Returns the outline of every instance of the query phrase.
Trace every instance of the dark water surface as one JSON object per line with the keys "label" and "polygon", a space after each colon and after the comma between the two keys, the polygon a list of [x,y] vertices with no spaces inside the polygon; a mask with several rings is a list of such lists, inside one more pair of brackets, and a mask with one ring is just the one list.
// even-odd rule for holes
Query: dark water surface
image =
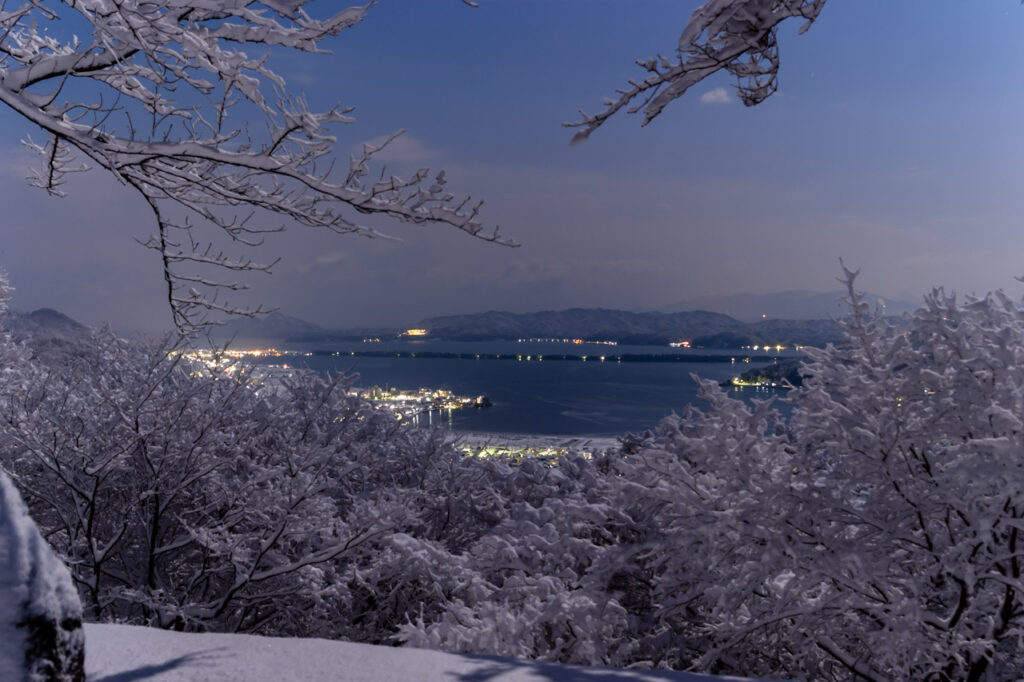
{"label": "dark water surface", "polygon": [[[358,373],[357,386],[447,389],[462,396],[486,395],[494,404],[489,408],[435,412],[420,418],[423,423],[445,424],[454,430],[530,434],[611,436],[653,428],[662,417],[698,402],[697,387],[690,374],[717,381],[729,379],[753,367],[763,366],[781,355],[748,351],[685,351],[665,347],[552,344],[408,342],[386,344],[349,344],[332,349],[312,344],[294,350],[315,351],[312,355],[287,357],[287,363],[320,371]],[[776,393],[770,389],[731,389],[737,397],[764,399]]]}

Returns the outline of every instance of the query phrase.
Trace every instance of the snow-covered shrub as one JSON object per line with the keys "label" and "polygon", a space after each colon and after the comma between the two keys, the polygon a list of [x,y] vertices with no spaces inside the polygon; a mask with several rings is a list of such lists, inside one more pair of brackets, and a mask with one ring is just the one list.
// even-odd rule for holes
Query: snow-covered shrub
{"label": "snow-covered shrub", "polygon": [[1015,680],[1024,664],[1020,641],[1024,604],[1021,598],[1024,518],[1024,320],[1017,306],[1000,293],[961,304],[938,289],[930,295],[906,332],[872,315],[851,287],[852,312],[845,345],[809,351],[804,386],[791,393],[792,418],[784,425],[766,404],[749,408],[705,383],[710,409],[663,422],[657,434],[621,463],[622,507],[647,534],[633,565],[649,574],[653,637],[640,645],[655,661],[713,672],[829,680]]}
{"label": "snow-covered shrub", "polygon": [[708,402],[707,410],[688,409],[683,415],[666,417],[653,435],[633,447],[633,451],[614,463],[614,476],[607,477],[617,507],[630,519],[636,531],[625,551],[614,588],[627,591],[622,603],[630,606],[642,660],[663,667],[688,668],[714,644],[711,637],[732,596],[724,585],[735,571],[757,572],[765,569],[765,562],[777,549],[770,541],[769,512],[784,454],[785,436],[780,433],[782,423],[778,413],[766,402],[753,406],[727,397],[714,382],[702,382],[700,396]]}
{"label": "snow-covered shrub", "polygon": [[809,351],[803,387],[792,392],[788,422],[768,403],[745,404],[706,381],[701,388],[708,407],[665,419],[654,432],[624,440],[621,451],[590,459],[568,455],[553,463],[492,461],[460,456],[434,432],[399,427],[394,419],[347,393],[345,379],[300,375],[267,392],[217,374],[195,373],[164,348],[141,350],[101,333],[85,361],[47,369],[21,360],[0,381],[0,454],[49,539],[68,560],[90,616],[176,627],[351,638],[570,662],[697,669],[709,672],[825,680],[1012,680],[1024,666],[1021,648],[1024,476],[1024,315],[1001,293],[962,303],[935,290],[904,331],[868,314],[850,275],[851,315],[844,345]]}
{"label": "snow-covered shrub", "polygon": [[1007,679],[1017,677],[1024,664],[1020,638],[1024,606],[1020,582],[1024,548],[1018,536],[1024,526],[1024,321],[1017,306],[1000,292],[960,304],[939,289],[927,297],[907,335],[879,320],[853,316],[845,348],[812,353],[805,387],[796,394],[792,427],[795,471],[787,500],[790,551],[800,558],[799,584],[815,595],[815,607],[802,626],[809,644],[822,651],[828,664],[846,671],[899,679]]}
{"label": "snow-covered shrub", "polygon": [[606,489],[599,481],[597,463],[571,454],[551,465],[535,460],[527,460],[489,481],[488,494],[500,502],[501,521],[475,541],[460,558],[463,569],[459,584],[450,586],[441,615],[433,621],[421,618],[402,629],[402,640],[416,646],[576,663],[599,663],[616,665],[633,660],[629,616],[607,587],[617,566],[609,558],[618,555],[623,529],[630,521],[603,499]]}
{"label": "snow-covered shrub", "polygon": [[789,395],[793,413],[787,422],[770,403],[747,404],[729,397],[713,382],[701,384],[708,407],[665,419],[656,432],[626,440],[620,454],[591,461],[567,457],[550,469],[533,461],[489,482],[499,523],[468,546],[460,559],[463,585],[448,591],[442,615],[403,627],[402,638],[415,645],[565,661],[682,668],[717,673],[823,680],[1016,680],[1024,666],[1021,647],[1024,504],[1024,314],[1000,292],[961,303],[937,289],[903,330],[869,314],[849,276],[851,314],[842,346],[808,351],[804,386]]}
{"label": "snow-covered shrub", "polygon": [[[51,541],[69,561],[90,618],[145,623],[162,627],[316,635],[360,634],[362,639],[383,640],[407,619],[403,607],[420,611],[418,604],[391,603],[389,616],[374,612],[370,629],[352,625],[405,581],[399,569],[409,557],[393,551],[402,533],[444,546],[449,534],[441,517],[453,504],[441,483],[454,470],[473,465],[431,432],[400,427],[391,416],[347,392],[349,380],[306,373],[283,381],[276,391],[261,391],[237,377],[198,371],[164,346],[138,347],[99,332],[78,364],[55,367],[27,366],[25,383],[0,399],[0,454]],[[474,531],[458,518],[447,524],[458,533],[452,544],[462,543]],[[376,596],[369,596],[358,581],[375,585]]]}

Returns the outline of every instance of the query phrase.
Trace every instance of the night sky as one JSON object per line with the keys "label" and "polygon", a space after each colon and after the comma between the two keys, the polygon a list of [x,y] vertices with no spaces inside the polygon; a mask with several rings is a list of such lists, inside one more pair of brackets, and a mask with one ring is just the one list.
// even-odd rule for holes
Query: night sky
{"label": "night sky", "polygon": [[[979,293],[998,287],[1017,297],[1024,289],[1013,277],[1024,274],[1024,138],[1021,121],[1024,110],[1024,10],[1017,1],[831,0],[807,34],[796,36],[797,23],[786,24],[781,35],[782,70],[779,93],[755,109],[742,106],[726,76],[702,84],[644,129],[637,116],[621,116],[575,148],[561,122],[574,119],[578,108],[593,112],[629,78],[643,76],[632,60],[671,52],[695,2],[660,0],[482,0],[477,10],[454,0],[385,0],[370,10],[367,21],[325,44],[333,55],[276,55],[276,69],[317,108],[355,104],[357,123],[337,129],[341,160],[362,142],[404,128],[409,132],[386,153],[391,173],[425,166],[447,169],[452,191],[485,199],[484,220],[524,244],[517,250],[484,243],[449,228],[371,223],[403,241],[370,240],[295,229],[268,240],[261,257],[282,256],[272,276],[254,276],[247,300],[330,327],[408,323],[432,315],[500,309],[522,311],[580,306],[650,310],[690,296],[794,289],[835,290],[839,258],[862,269],[862,286],[880,294],[917,301],[932,285]],[[36,160],[18,141],[43,136],[8,110],[0,111],[1,264],[16,289],[13,308],[54,307],[89,325],[107,321],[119,329],[155,330],[169,325],[157,256],[136,243],[154,229],[145,204],[100,171],[74,177],[61,200],[29,187],[23,178]]]}

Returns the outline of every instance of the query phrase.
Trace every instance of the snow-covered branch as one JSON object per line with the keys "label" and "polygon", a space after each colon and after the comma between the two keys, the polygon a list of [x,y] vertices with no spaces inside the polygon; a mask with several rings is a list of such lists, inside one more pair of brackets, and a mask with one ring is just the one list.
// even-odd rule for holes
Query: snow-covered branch
{"label": "snow-covered branch", "polygon": [[693,12],[681,35],[673,58],[662,56],[636,61],[647,75],[641,80],[631,79],[626,87],[619,89],[616,97],[605,100],[603,109],[597,114],[580,113],[580,120],[564,124],[577,129],[571,144],[581,143],[610,118],[625,109],[629,113],[642,112],[642,125],[646,125],[661,113],[670,102],[683,96],[690,88],[719,71],[724,71],[736,77],[738,96],[748,107],[760,103],[776,91],[780,61],[777,40],[777,26],[791,17],[805,20],[800,32],[807,30],[821,12],[826,0],[710,0]]}
{"label": "snow-covered branch", "polygon": [[[287,95],[285,80],[268,65],[276,51],[322,52],[321,42],[359,23],[373,3],[340,10],[322,2],[316,7],[335,12],[318,19],[311,14],[312,0],[153,1],[149,0],[27,0],[5,4],[0,14],[0,101],[46,133],[46,143],[27,143],[42,157],[42,166],[30,182],[58,196],[67,174],[84,170],[81,159],[108,172],[140,194],[152,209],[157,230],[145,244],[160,253],[174,323],[185,332],[204,324],[210,311],[245,312],[221,296],[245,287],[244,283],[198,274],[210,270],[270,270],[244,257],[208,256],[223,241],[241,249],[259,244],[264,234],[294,224],[346,234],[381,236],[359,220],[357,215],[379,215],[405,222],[449,225],[482,239],[512,246],[516,243],[480,222],[479,203],[457,198],[447,190],[445,175],[421,169],[409,177],[372,177],[370,165],[383,146],[365,145],[342,172],[334,172],[335,125],[352,123],[351,106],[312,112],[304,98]],[[85,25],[90,33],[81,39],[64,28]],[[262,118],[262,127],[245,123]]]}

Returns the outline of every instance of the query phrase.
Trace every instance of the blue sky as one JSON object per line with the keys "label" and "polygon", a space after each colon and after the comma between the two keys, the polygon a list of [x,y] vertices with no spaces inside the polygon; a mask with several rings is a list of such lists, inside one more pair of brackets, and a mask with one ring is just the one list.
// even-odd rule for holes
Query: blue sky
{"label": "blue sky", "polygon": [[[1024,9],[1015,0],[963,1],[831,0],[806,35],[796,35],[797,23],[783,28],[780,92],[758,108],[744,108],[726,77],[702,84],[644,129],[634,115],[613,120],[583,145],[569,148],[570,132],[560,126],[580,108],[591,111],[638,70],[632,60],[671,51],[695,3],[660,0],[482,0],[477,10],[454,0],[381,0],[364,22],[327,45],[334,54],[276,56],[276,69],[316,105],[355,104],[358,123],[339,129],[339,153],[403,127],[409,132],[389,153],[389,169],[447,168],[453,191],[486,199],[484,218],[524,244],[517,250],[481,243],[451,229],[375,224],[404,241],[373,241],[294,229],[269,241],[265,251],[284,257],[272,276],[253,278],[250,299],[327,326],[403,324],[431,315],[498,309],[523,311],[577,306],[651,309],[697,294],[837,289],[838,258],[863,269],[862,285],[884,295],[915,299],[934,285],[978,294],[997,287],[1019,296],[1024,270],[1023,134],[1024,88],[1017,64],[1024,63]],[[8,208],[0,242],[0,261],[17,289],[15,308],[56,307],[86,322],[153,329],[166,323],[156,259],[133,241],[152,229],[142,202],[96,172],[73,179],[61,201],[25,186],[27,157],[18,140],[34,131],[5,110],[0,113],[0,198]]]}

